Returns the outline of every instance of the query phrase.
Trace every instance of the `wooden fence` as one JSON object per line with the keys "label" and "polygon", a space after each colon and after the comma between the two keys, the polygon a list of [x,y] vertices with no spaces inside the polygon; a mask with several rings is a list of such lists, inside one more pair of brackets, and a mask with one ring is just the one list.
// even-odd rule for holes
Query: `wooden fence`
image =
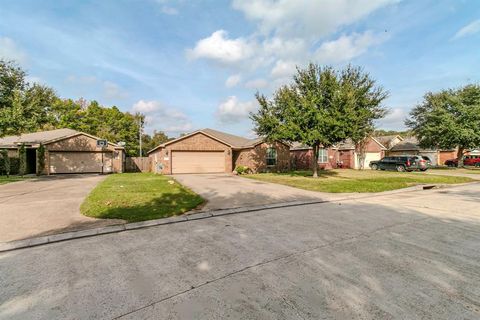
{"label": "wooden fence", "polygon": [[125,167],[125,171],[128,172],[150,172],[151,170],[151,161],[149,157],[128,157],[126,158]]}

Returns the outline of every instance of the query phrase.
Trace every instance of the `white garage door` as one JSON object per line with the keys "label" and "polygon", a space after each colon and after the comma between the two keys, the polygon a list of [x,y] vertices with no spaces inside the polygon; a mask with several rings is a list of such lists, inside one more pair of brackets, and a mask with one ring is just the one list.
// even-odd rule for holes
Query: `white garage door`
{"label": "white garage door", "polygon": [[207,152],[203,151],[202,152],[190,151],[172,151],[172,174],[187,173],[221,173],[225,172],[225,156],[223,151],[218,152],[218,151]]}
{"label": "white garage door", "polygon": [[[94,152],[50,152],[50,157],[49,161],[50,169],[50,173],[102,173],[102,153]],[[104,173],[112,172],[112,153],[103,153],[103,159]]]}
{"label": "white garage door", "polygon": [[[381,152],[378,153],[374,152],[367,152],[365,155],[364,165],[364,169],[370,169],[369,165],[370,161],[374,161],[382,159],[381,158]],[[355,168],[358,169],[359,169],[357,154],[355,154]]]}

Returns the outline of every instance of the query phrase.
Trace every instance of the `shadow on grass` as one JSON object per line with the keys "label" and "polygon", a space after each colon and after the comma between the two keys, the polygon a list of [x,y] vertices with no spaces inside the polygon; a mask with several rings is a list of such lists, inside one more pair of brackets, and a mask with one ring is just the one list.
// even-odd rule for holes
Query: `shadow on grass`
{"label": "shadow on grass", "polygon": [[[162,195],[151,200],[138,205],[118,204],[114,207],[110,207],[109,203],[93,203],[81,212],[86,216],[101,219],[122,219],[128,222],[135,222],[169,217],[182,214],[195,208],[204,203],[204,201],[200,196],[193,194],[186,195],[186,194],[182,192],[176,193],[162,193]],[[94,210],[94,214],[90,213]]]}

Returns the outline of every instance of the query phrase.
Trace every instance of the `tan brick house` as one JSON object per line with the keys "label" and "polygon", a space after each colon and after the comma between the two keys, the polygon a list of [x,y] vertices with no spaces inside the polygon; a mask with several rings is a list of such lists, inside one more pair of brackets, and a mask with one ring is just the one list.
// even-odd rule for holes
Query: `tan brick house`
{"label": "tan brick house", "polygon": [[37,153],[38,148],[42,143],[45,148],[45,169],[38,173],[45,174],[70,173],[106,173],[123,172],[124,154],[124,148],[113,143],[108,142],[107,146],[103,147],[97,147],[97,142],[100,138],[85,133],[70,129],[60,129],[24,134],[17,136],[11,136],[0,138],[0,149],[7,149],[9,157],[18,158],[18,150],[22,144],[26,146],[26,155],[27,173],[36,173]]}
{"label": "tan brick house", "polygon": [[158,146],[148,152],[152,165],[152,171],[156,173],[169,174],[194,173],[230,173],[238,166],[247,166],[252,172],[279,171],[289,170],[289,146],[280,142],[268,143],[261,138],[249,139],[207,128],[207,129],[198,130]]}

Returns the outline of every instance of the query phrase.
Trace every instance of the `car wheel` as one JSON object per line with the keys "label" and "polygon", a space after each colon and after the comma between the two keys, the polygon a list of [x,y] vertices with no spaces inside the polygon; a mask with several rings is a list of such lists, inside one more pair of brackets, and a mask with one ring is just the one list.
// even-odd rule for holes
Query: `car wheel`
{"label": "car wheel", "polygon": [[406,170],[405,166],[401,165],[397,165],[396,169],[397,169],[398,172],[405,172]]}
{"label": "car wheel", "polygon": [[420,171],[425,172],[423,171],[427,171],[427,169],[420,169]]}
{"label": "car wheel", "polygon": [[371,169],[374,170],[378,170],[378,166],[376,164],[372,164]]}

